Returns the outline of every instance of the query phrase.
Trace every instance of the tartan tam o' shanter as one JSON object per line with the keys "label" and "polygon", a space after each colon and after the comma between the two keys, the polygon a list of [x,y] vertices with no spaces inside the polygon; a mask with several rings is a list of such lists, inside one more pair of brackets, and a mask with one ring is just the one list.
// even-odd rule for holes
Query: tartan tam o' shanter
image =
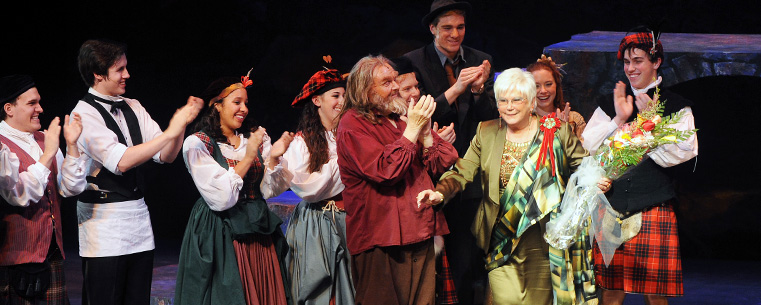
{"label": "tartan tam o' shanter", "polygon": [[625,36],[620,43],[619,48],[617,55],[617,60],[623,60],[624,52],[632,47],[640,49],[652,55],[656,53],[663,54],[663,48],[660,40],[655,40],[652,32],[638,32],[633,34]]}
{"label": "tartan tam o' shanter", "polygon": [[316,94],[321,94],[336,87],[345,87],[345,78],[337,69],[327,69],[315,73],[303,87],[301,91],[294,100],[290,106],[296,107],[303,106],[303,104],[307,99]]}

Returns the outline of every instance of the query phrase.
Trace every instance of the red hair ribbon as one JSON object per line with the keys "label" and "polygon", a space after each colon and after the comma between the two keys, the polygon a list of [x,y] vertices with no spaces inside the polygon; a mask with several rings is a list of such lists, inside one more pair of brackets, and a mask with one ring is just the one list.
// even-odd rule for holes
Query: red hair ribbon
{"label": "red hair ribbon", "polygon": [[254,68],[251,68],[246,75],[241,77],[241,82],[243,86],[243,88],[245,88],[253,84],[252,80],[249,79],[250,74],[253,69]]}
{"label": "red hair ribbon", "polygon": [[550,159],[552,176],[555,176],[555,158],[552,145],[555,133],[560,126],[561,122],[556,116],[557,115],[553,112],[540,119],[540,128],[544,134],[536,169],[538,171],[548,158]]}

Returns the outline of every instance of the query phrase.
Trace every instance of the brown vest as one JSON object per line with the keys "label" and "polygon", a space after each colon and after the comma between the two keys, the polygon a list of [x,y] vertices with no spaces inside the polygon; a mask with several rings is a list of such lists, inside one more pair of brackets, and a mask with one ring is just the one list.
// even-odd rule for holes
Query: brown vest
{"label": "brown vest", "polygon": [[[5,266],[26,263],[38,263],[44,261],[51,243],[52,237],[55,233],[55,240],[59,249],[63,249],[61,231],[60,203],[62,200],[57,187],[57,178],[58,170],[54,156],[51,170],[43,197],[37,202],[31,203],[26,207],[12,206],[0,197],[0,266]],[[27,168],[37,162],[26,152],[19,147],[12,141],[0,135],[0,142],[16,154],[20,162],[19,173],[25,172]],[[35,132],[34,137],[40,147],[44,149],[44,135],[40,132]]]}

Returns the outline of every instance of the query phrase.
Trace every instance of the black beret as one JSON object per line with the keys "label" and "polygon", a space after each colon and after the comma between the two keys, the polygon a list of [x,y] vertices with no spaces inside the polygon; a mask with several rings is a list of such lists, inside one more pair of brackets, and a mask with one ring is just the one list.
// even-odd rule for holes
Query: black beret
{"label": "black beret", "polygon": [[401,75],[414,72],[413,66],[410,60],[406,57],[401,56],[403,57],[399,57],[391,59],[390,60],[392,63],[393,67],[398,73],[398,75]]}
{"label": "black beret", "polygon": [[31,76],[25,75],[11,75],[0,78],[0,105],[12,102],[19,96],[31,88],[35,87],[35,84]]}

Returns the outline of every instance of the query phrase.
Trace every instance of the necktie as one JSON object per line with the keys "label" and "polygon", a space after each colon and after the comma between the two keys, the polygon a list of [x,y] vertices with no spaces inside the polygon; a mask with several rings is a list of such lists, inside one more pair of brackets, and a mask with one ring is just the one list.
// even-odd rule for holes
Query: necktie
{"label": "necktie", "polygon": [[[456,82],[456,79],[454,71],[459,62],[459,56],[455,61],[451,62],[448,60],[445,61],[445,69],[447,77],[450,87]],[[456,110],[459,108],[457,99],[452,104]]]}
{"label": "necktie", "polygon": [[449,85],[452,86],[456,81],[456,79],[454,71],[455,67],[459,62],[459,58],[453,62],[451,62],[447,60],[445,63],[445,69],[448,81],[449,81]]}

